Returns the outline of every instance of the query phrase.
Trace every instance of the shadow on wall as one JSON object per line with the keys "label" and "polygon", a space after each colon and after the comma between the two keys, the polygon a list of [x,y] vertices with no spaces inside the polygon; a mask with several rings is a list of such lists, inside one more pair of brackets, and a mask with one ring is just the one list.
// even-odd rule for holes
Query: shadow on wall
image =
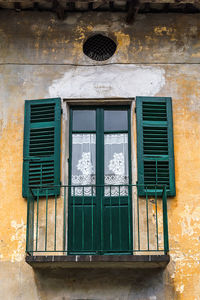
{"label": "shadow on wall", "polygon": [[56,269],[48,269],[35,269],[35,279],[39,298],[43,300],[113,300],[144,300],[175,299],[173,287],[173,283],[170,283],[167,270],[164,271],[160,269],[116,269],[118,270],[110,269],[66,269],[62,268]]}

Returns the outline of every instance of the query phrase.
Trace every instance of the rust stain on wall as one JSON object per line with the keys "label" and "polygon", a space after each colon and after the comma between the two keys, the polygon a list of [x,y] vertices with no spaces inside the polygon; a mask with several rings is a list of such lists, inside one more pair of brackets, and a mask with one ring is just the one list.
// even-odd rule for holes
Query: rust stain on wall
{"label": "rust stain on wall", "polygon": [[119,51],[120,55],[120,59],[123,61],[121,62],[128,62],[128,55],[130,43],[130,38],[129,34],[126,34],[120,31],[119,32],[115,32],[115,34],[117,41],[117,54]]}

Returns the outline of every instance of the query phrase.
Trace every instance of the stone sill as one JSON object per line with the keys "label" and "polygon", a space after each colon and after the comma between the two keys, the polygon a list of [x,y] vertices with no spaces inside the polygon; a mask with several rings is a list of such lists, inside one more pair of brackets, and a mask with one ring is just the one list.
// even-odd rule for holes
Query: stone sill
{"label": "stone sill", "polygon": [[34,268],[44,268],[48,267],[59,268],[72,268],[70,269],[77,268],[146,268],[144,269],[153,268],[165,268],[170,260],[170,255],[69,255],[63,256],[65,255],[61,255],[53,256],[55,255],[43,256],[30,256],[26,255],[26,262]]}

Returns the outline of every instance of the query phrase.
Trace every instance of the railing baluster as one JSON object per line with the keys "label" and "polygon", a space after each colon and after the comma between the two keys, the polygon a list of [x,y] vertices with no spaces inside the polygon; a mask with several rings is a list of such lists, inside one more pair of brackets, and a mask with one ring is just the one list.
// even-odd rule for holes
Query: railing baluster
{"label": "railing baluster", "polygon": [[30,188],[28,188],[28,192],[27,205],[27,218],[26,233],[26,252],[28,253],[30,251],[29,246],[30,246],[29,243],[30,236],[29,235],[29,230],[30,222],[29,218],[30,212],[29,214],[30,208],[30,197],[31,191],[30,193]]}
{"label": "railing baluster", "polygon": [[148,252],[149,250],[149,227],[148,212],[148,197],[147,186],[146,188],[146,211],[147,225],[147,240]]}
{"label": "railing baluster", "polygon": [[118,187],[118,203],[119,207],[118,211],[119,215],[119,236],[120,246],[120,250],[122,250],[122,246],[121,235],[121,206],[120,191],[120,184]]}
{"label": "railing baluster", "polygon": [[131,233],[131,211],[130,196],[130,192],[129,194],[130,190],[130,186],[128,186],[128,221],[129,227],[128,225],[129,229],[128,227],[129,237],[129,249],[130,251],[132,247],[132,243],[131,240],[132,242]]}
{"label": "railing baluster", "polygon": [[28,252],[29,248],[28,250],[29,246],[28,248],[29,244],[28,242],[29,238],[29,210],[30,194],[30,187],[28,190],[27,205],[27,216],[26,231],[26,252]]}
{"label": "railing baluster", "polygon": [[138,184],[137,186],[137,192],[136,190],[137,194],[137,223],[138,227],[137,225],[138,229],[138,249],[140,252],[140,222],[139,217],[140,219],[140,213],[139,208],[140,210],[139,206],[139,202],[138,189]]}
{"label": "railing baluster", "polygon": [[102,254],[102,252],[104,244],[103,228],[103,200],[104,194],[106,190],[106,187],[104,191],[104,186],[102,187],[103,186],[99,187],[100,188],[100,192],[99,195],[100,193],[101,209],[101,213],[100,211],[101,215],[101,241],[100,246],[101,244],[100,248],[101,246],[100,252],[101,250],[100,254]]}
{"label": "railing baluster", "polygon": [[92,219],[91,225],[92,237],[92,251],[94,248],[94,202],[93,191],[93,187],[91,187],[92,195],[92,204],[91,211],[92,217],[91,215]]}
{"label": "railing baluster", "polygon": [[36,220],[37,218],[36,223],[36,250],[37,252],[38,244],[38,225],[39,211],[39,190],[37,187],[37,216]]}
{"label": "railing baluster", "polygon": [[165,186],[163,191],[163,195],[162,199],[163,203],[163,230],[164,246],[164,250],[165,254],[167,254],[169,250],[169,246],[168,233],[168,227],[167,210],[167,197],[166,186]]}
{"label": "railing baluster", "polygon": [[47,237],[48,223],[48,189],[46,189],[46,219],[45,234],[45,251],[47,251]]}
{"label": "railing baluster", "polygon": [[81,246],[82,244],[82,250],[84,250],[84,185],[82,188],[82,241]]}
{"label": "railing baluster", "polygon": [[35,221],[35,201],[33,198],[33,208],[32,223],[32,241],[33,239],[32,244],[32,249],[33,247],[32,251],[34,251],[35,248],[34,245],[35,247],[34,243],[35,245],[34,240],[35,230],[35,226],[34,221],[35,223],[34,219]]}
{"label": "railing baluster", "polygon": [[109,200],[110,204],[110,219],[109,217],[110,221],[109,224],[110,222],[110,251],[112,248],[112,206],[111,191],[111,184],[110,186],[110,197],[109,198],[110,202]]}
{"label": "railing baluster", "polygon": [[159,250],[158,234],[158,221],[157,206],[157,191],[155,187],[155,200],[156,214],[156,231],[157,245],[157,250]]}
{"label": "railing baluster", "polygon": [[66,246],[66,186],[64,186],[64,207],[63,211],[64,209],[63,214],[63,253],[66,249],[65,250]]}
{"label": "railing baluster", "polygon": [[54,251],[56,251],[56,244],[57,240],[56,242],[57,238],[57,195],[55,195],[55,222],[54,237]]}
{"label": "railing baluster", "polygon": [[[73,232],[72,241],[73,249],[74,251],[75,237],[75,216],[76,218],[75,209],[75,194],[76,190],[74,186],[72,187],[73,189],[73,197],[72,195],[73,199],[72,202],[73,202],[72,206],[73,208]],[[78,188],[77,189],[78,191]]]}

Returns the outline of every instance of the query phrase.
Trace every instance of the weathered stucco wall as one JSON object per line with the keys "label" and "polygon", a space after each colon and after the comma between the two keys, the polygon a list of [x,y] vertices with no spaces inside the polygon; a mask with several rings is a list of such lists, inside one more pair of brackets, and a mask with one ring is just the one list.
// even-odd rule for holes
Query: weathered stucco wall
{"label": "weathered stucco wall", "polygon": [[[139,15],[134,25],[128,26],[123,23],[123,14],[100,14],[90,13],[69,15],[64,22],[58,21],[53,14],[32,12],[20,13],[0,11],[0,69],[1,73],[0,96],[0,167],[1,171],[0,182],[0,235],[0,299],[135,299],[199,299],[200,291],[200,205],[199,177],[200,163],[200,76],[200,19],[198,15]],[[114,271],[108,270],[102,271],[63,271],[59,273],[49,272],[35,272],[24,262],[25,252],[26,200],[21,197],[22,183],[23,121],[24,115],[24,99],[33,99],[58,96],[65,98],[76,97],[133,97],[137,95],[162,96],[172,96],[173,102],[176,185],[177,197],[168,200],[169,233],[171,262],[165,271]],[[89,34],[96,32],[105,32],[113,37],[118,45],[116,54],[109,60],[103,63],[97,63],[84,56],[82,52],[82,43]]]}

